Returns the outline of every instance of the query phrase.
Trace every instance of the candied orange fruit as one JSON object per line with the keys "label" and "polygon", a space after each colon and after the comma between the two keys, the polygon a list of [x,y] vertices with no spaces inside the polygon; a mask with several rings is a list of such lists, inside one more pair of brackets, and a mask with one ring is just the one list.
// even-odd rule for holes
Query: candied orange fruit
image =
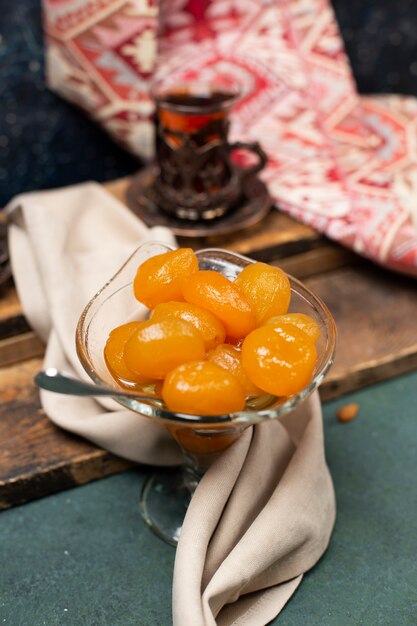
{"label": "candied orange fruit", "polygon": [[129,322],[113,329],[110,333],[104,348],[104,356],[106,364],[110,373],[116,381],[121,382],[135,383],[144,381],[143,377],[140,377],[127,367],[124,358],[124,351],[126,343],[132,334],[140,328],[143,322]]}
{"label": "candied orange fruit", "polygon": [[218,317],[224,325],[227,335],[234,338],[242,338],[255,328],[255,315],[254,311],[239,287],[217,272],[208,270],[193,273],[183,284],[183,295],[186,301],[209,311]]}
{"label": "candied orange fruit", "polygon": [[311,317],[305,314],[299,313],[288,313],[286,314],[272,317],[267,319],[264,324],[278,325],[285,323],[293,324],[306,333],[309,338],[314,342],[316,342],[319,336],[319,327],[316,321]]}
{"label": "candied orange fruit", "polygon": [[124,359],[127,367],[140,376],[144,376],[155,379],[163,379],[172,370],[185,362],[204,359],[205,355],[204,342],[200,334],[193,325],[183,320],[172,317],[155,322],[151,321],[143,323],[139,329],[130,336],[126,343],[124,351]]}
{"label": "candied orange fruit", "polygon": [[171,317],[175,317],[190,323],[198,330],[202,337],[205,345],[206,351],[225,341],[225,328],[219,319],[212,313],[196,305],[185,302],[168,302],[157,305],[151,314],[151,321],[159,321]]}
{"label": "candied orange fruit", "polygon": [[262,390],[252,383],[242,366],[240,350],[228,344],[220,344],[210,351],[207,355],[208,360],[228,371],[237,379],[247,396],[255,396],[263,394]]}
{"label": "candied orange fruit", "polygon": [[139,266],[134,281],[134,294],[137,300],[149,308],[154,308],[157,304],[174,300],[183,300],[182,289],[183,280],[198,270],[198,261],[196,256],[192,249],[188,248],[181,248],[176,250],[170,251],[150,258]]}
{"label": "candied orange fruit", "polygon": [[239,383],[234,376],[214,363],[200,360],[183,364],[170,372],[167,376],[163,385],[162,394],[163,399],[169,409],[176,412],[203,415],[216,415],[232,413],[243,409],[245,404],[245,394]]}
{"label": "candied orange fruit", "polygon": [[240,288],[250,305],[256,313],[256,321],[257,325],[261,324],[268,318],[274,315],[280,315],[287,312],[290,302],[291,291],[289,280],[284,271],[279,268],[270,266],[263,263],[258,262],[245,267],[235,280],[235,284]]}
{"label": "candied orange fruit", "polygon": [[[127,323],[111,331],[104,349],[104,359],[111,374],[122,386],[151,384],[151,393],[161,397],[171,411],[201,415],[216,415],[237,412],[244,408],[246,400],[266,393],[278,396],[289,396],[302,390],[312,379],[317,357],[315,344],[319,335],[319,326],[313,318],[302,313],[287,313],[291,295],[290,281],[281,269],[260,262],[246,266],[233,282],[216,271],[199,270],[197,255],[189,248],[183,248],[152,257],[139,266],[133,285],[136,298],[151,309],[149,321]],[[184,437],[192,449],[209,449],[209,435],[191,441],[188,429],[182,427],[173,434],[179,440]]]}
{"label": "candied orange fruit", "polygon": [[251,381],[265,392],[278,396],[289,396],[300,391],[311,381],[316,361],[316,350],[313,342],[305,333],[293,324],[283,323],[278,326],[268,325],[262,326],[251,332],[245,339],[242,346],[242,364]]}

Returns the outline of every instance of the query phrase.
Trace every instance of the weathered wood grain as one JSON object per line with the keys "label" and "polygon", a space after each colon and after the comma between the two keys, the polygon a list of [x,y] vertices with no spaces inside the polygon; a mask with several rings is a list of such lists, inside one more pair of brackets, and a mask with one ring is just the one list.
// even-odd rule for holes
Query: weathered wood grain
{"label": "weathered wood grain", "polygon": [[26,320],[23,315],[18,297],[16,291],[12,282],[9,282],[0,289],[0,339],[3,339],[17,335],[30,329],[29,328]]}
{"label": "weathered wood grain", "polygon": [[337,245],[328,244],[319,248],[281,259],[273,259],[270,263],[280,267],[289,274],[295,277],[303,280],[309,277],[350,265],[359,263],[358,257],[348,250]]}
{"label": "weathered wood grain", "polygon": [[190,246],[195,249],[206,247],[218,247],[228,249],[253,258],[257,260],[267,262],[273,259],[277,259],[316,248],[325,244],[326,240],[308,227],[294,221],[273,209],[262,222],[244,231],[239,231],[231,235],[200,238],[186,238],[178,237],[178,241],[181,246]]}
{"label": "weathered wood grain", "polygon": [[[4,324],[2,328],[2,318],[0,317],[0,367],[8,365],[43,355],[44,346],[34,332],[29,330],[28,324],[22,314],[16,316],[16,311],[21,310],[17,300],[12,309],[14,317],[8,320],[5,314],[3,319]],[[272,263],[278,265],[291,274],[298,278],[304,279],[310,276],[335,269],[357,261],[357,257],[352,253],[336,245],[328,244],[319,248],[284,258],[278,258],[274,255]],[[1,299],[0,301],[0,315],[3,310]],[[10,300],[14,299],[11,294]]]}
{"label": "weathered wood grain", "polygon": [[[413,280],[393,275],[365,264],[355,267],[346,267],[307,279],[306,283],[324,299],[335,317],[338,329],[338,344],[335,364],[321,387],[322,399],[328,399],[358,388],[401,374],[417,367],[417,288]],[[33,376],[41,366],[41,359],[32,359],[11,367],[0,369],[0,509],[124,469],[129,464],[57,428],[49,421],[40,408],[37,391],[33,385]]]}
{"label": "weathered wood grain", "polygon": [[[335,317],[338,329],[338,345],[335,363],[321,388],[322,399],[327,399],[417,368],[417,287],[415,281],[392,274],[362,261],[354,254],[323,238],[309,228],[273,211],[264,222],[251,229],[224,238],[189,239],[179,240],[180,245],[224,247],[281,266],[288,272],[304,280],[327,304]],[[44,414],[39,403],[38,391],[33,384],[33,377],[41,366],[44,346],[28,327],[13,286],[9,284],[0,289],[0,509],[5,508],[125,469],[132,464],[108,453],[79,438],[55,427]],[[123,201],[129,179],[121,179],[105,186],[113,195]]]}
{"label": "weathered wood grain", "polygon": [[110,193],[118,200],[124,204],[125,204],[125,199],[126,191],[131,181],[131,177],[126,177],[111,181],[103,184],[103,187]]}
{"label": "weathered wood grain", "polygon": [[337,347],[335,364],[328,375],[322,389],[322,397],[326,399],[399,375],[417,368],[417,285],[414,279],[393,274],[364,262],[354,267],[348,267],[307,279],[305,283],[324,300],[334,316],[338,331]]}
{"label": "weathered wood grain", "polygon": [[[193,238],[178,238],[179,245],[190,246],[196,249],[204,247],[223,247],[265,262],[276,262],[289,272],[298,277],[303,278],[312,274],[330,270],[344,265],[353,259],[354,255],[336,245],[331,244],[312,229],[291,219],[273,209],[270,214],[259,224],[247,230],[223,237]],[[0,367],[42,354],[42,346],[30,330],[29,326],[22,312],[18,297],[12,284],[8,284],[0,294]],[[126,190],[130,182],[129,177],[103,185],[118,200],[124,202]]]}
{"label": "weathered wood grain", "polygon": [[133,464],[96,447],[88,442],[56,427],[44,414],[39,402],[39,394],[33,383],[33,377],[41,366],[41,360],[33,359],[16,366],[1,369],[0,375],[0,509],[4,509],[78,484],[82,484],[98,478],[124,470]]}
{"label": "weathered wood grain", "polygon": [[29,331],[21,334],[6,338],[0,341],[0,366],[4,367],[16,363],[37,357],[42,356],[45,350],[45,345],[33,331]]}
{"label": "weathered wood grain", "polygon": [[[204,247],[220,247],[230,249],[263,261],[269,261],[273,258],[277,259],[292,254],[296,254],[323,245],[326,241],[315,231],[309,227],[297,222],[273,209],[265,219],[255,226],[243,231],[238,231],[232,235],[200,238],[188,238],[178,237],[179,246],[190,246],[196,249]],[[126,191],[130,181],[129,177],[104,185],[106,189],[119,200],[124,202]]]}

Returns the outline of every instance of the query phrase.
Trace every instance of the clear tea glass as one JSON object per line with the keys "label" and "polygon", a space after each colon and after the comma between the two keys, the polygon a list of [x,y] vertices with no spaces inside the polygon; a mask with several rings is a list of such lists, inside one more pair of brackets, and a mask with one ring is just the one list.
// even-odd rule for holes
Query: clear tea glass
{"label": "clear tea glass", "polygon": [[[268,159],[257,142],[247,143],[238,142],[233,144],[228,141],[229,124],[229,115],[240,94],[239,89],[230,87],[226,88],[215,84],[199,84],[189,83],[155,90],[153,95],[156,103],[156,158],[159,171],[155,186],[159,205],[162,210],[179,218],[190,220],[208,220],[220,217],[237,207],[242,195],[242,178],[253,175],[262,169]],[[247,168],[238,167],[233,159],[233,153],[243,149],[255,155],[255,164]]]}

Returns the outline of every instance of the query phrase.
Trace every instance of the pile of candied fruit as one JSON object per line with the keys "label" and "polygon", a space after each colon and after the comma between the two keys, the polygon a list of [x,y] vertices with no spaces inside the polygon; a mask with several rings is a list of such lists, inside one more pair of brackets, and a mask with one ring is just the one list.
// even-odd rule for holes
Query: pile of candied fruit
{"label": "pile of candied fruit", "polygon": [[316,343],[320,330],[313,318],[301,313],[288,313],[291,292],[288,277],[281,269],[261,263],[250,264],[232,281],[216,271],[199,270],[197,257],[190,248],[181,248],[150,258],[139,267],[134,282],[134,294],[137,300],[150,309],[149,320],[126,323],[112,330],[104,349],[104,357],[110,373],[120,385],[142,389],[152,387],[155,394],[161,397],[169,409],[176,412],[200,415],[226,414],[242,410],[249,399],[267,394],[289,396],[303,389],[311,381],[316,361]]}

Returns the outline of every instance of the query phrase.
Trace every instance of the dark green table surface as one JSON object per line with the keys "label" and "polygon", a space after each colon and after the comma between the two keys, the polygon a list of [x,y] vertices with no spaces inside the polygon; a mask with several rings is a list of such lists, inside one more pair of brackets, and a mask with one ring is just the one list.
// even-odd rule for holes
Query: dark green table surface
{"label": "dark green table surface", "polygon": [[[417,373],[413,373],[326,404],[324,408],[327,456],[337,492],[338,518],[330,548],[316,567],[306,575],[299,589],[273,624],[284,626],[360,626],[406,626],[417,625]],[[0,516],[0,626],[169,626],[171,622],[171,580],[175,550],[157,539],[143,524],[138,514],[137,503],[140,486],[148,472],[147,468],[114,476],[3,512]],[[340,425],[335,416],[336,407],[353,400],[360,404],[360,413],[356,421]]]}

